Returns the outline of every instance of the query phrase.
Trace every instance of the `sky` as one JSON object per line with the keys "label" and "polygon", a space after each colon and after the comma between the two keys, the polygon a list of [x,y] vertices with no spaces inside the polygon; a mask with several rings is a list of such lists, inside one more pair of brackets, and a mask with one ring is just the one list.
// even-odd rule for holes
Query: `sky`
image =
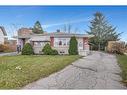
{"label": "sky", "polygon": [[5,27],[5,31],[6,30],[9,37],[10,38],[14,35],[16,35],[16,31],[20,28],[23,27],[30,28],[28,27],[33,27],[35,22],[37,21],[41,21],[40,22],[44,31],[50,32],[54,32],[58,29],[60,29],[62,32],[64,29],[65,24],[66,26],[71,25],[72,30],[70,31],[73,32],[74,32],[82,34],[86,33],[87,30],[89,30],[90,22],[93,18],[93,14],[96,12],[100,12],[103,13],[108,21],[108,23],[118,28],[116,30],[118,33],[123,32],[120,37],[122,41],[127,41],[127,6],[0,6],[0,25]]}

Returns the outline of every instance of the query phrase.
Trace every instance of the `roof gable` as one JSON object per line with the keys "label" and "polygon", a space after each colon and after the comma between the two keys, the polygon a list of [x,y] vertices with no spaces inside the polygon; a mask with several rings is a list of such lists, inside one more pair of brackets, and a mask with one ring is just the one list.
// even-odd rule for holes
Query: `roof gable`
{"label": "roof gable", "polygon": [[7,34],[4,27],[2,26],[0,26],[1,32],[3,32],[4,36],[7,36]]}

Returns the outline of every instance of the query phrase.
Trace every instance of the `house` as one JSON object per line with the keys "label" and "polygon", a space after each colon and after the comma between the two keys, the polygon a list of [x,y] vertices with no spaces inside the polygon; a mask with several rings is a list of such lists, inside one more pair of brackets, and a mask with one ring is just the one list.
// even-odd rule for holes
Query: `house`
{"label": "house", "polygon": [[6,45],[8,46],[9,50],[15,52],[17,49],[17,40],[13,39],[10,39],[8,40]]}
{"label": "house", "polygon": [[2,26],[0,26],[0,44],[4,44],[7,40],[7,34],[4,27]]}
{"label": "house", "polygon": [[[22,28],[18,30],[18,38],[17,36],[18,40],[17,44],[21,46],[21,50],[23,48],[24,44],[28,42],[28,41],[31,37],[33,34],[32,29],[28,28]],[[15,36],[14,38],[16,38]]]}
{"label": "house", "polygon": [[23,48],[24,44],[27,43],[31,43],[32,47],[33,45],[34,53],[38,54],[42,53],[42,49],[45,45],[46,43],[50,43],[50,44],[52,48],[57,50],[59,54],[68,54],[69,44],[70,38],[73,36],[75,36],[78,42],[78,49],[79,55],[87,55],[89,52],[89,44],[88,42],[89,38],[93,37],[93,35],[82,34],[66,33],[58,31],[56,32],[48,33],[46,32],[42,34],[38,34],[32,33],[32,29],[25,28],[21,28],[20,30],[19,28],[18,35],[18,44],[22,46],[20,47]]}

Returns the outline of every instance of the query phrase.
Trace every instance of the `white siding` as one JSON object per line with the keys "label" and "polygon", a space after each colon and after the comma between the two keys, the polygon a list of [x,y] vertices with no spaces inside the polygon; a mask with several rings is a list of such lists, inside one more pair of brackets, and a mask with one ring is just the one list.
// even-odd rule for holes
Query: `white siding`
{"label": "white siding", "polygon": [[78,48],[79,52],[81,50],[83,50],[83,38],[77,38],[78,44]]}
{"label": "white siding", "polygon": [[1,29],[0,30],[0,44],[4,44],[4,35]]}
{"label": "white siding", "polygon": [[33,43],[33,45],[34,53],[37,54],[41,54],[43,47],[48,43],[50,42],[37,42],[39,41]]}
{"label": "white siding", "polygon": [[17,45],[20,45],[22,50],[23,47],[23,43],[22,39],[18,39]]}

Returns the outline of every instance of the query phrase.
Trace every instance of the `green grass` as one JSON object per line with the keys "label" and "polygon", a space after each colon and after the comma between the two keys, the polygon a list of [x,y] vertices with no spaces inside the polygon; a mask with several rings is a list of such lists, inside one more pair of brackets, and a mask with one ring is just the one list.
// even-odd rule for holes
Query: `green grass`
{"label": "green grass", "polygon": [[49,75],[62,69],[66,66],[70,64],[74,61],[78,59],[80,57],[78,56],[2,56],[4,57],[0,57],[0,89],[17,89],[22,87],[28,84],[41,78],[43,78],[49,76]]}
{"label": "green grass", "polygon": [[121,75],[123,79],[123,82],[126,83],[127,86],[127,56],[125,55],[117,55],[118,63],[119,63],[122,70],[122,74]]}

